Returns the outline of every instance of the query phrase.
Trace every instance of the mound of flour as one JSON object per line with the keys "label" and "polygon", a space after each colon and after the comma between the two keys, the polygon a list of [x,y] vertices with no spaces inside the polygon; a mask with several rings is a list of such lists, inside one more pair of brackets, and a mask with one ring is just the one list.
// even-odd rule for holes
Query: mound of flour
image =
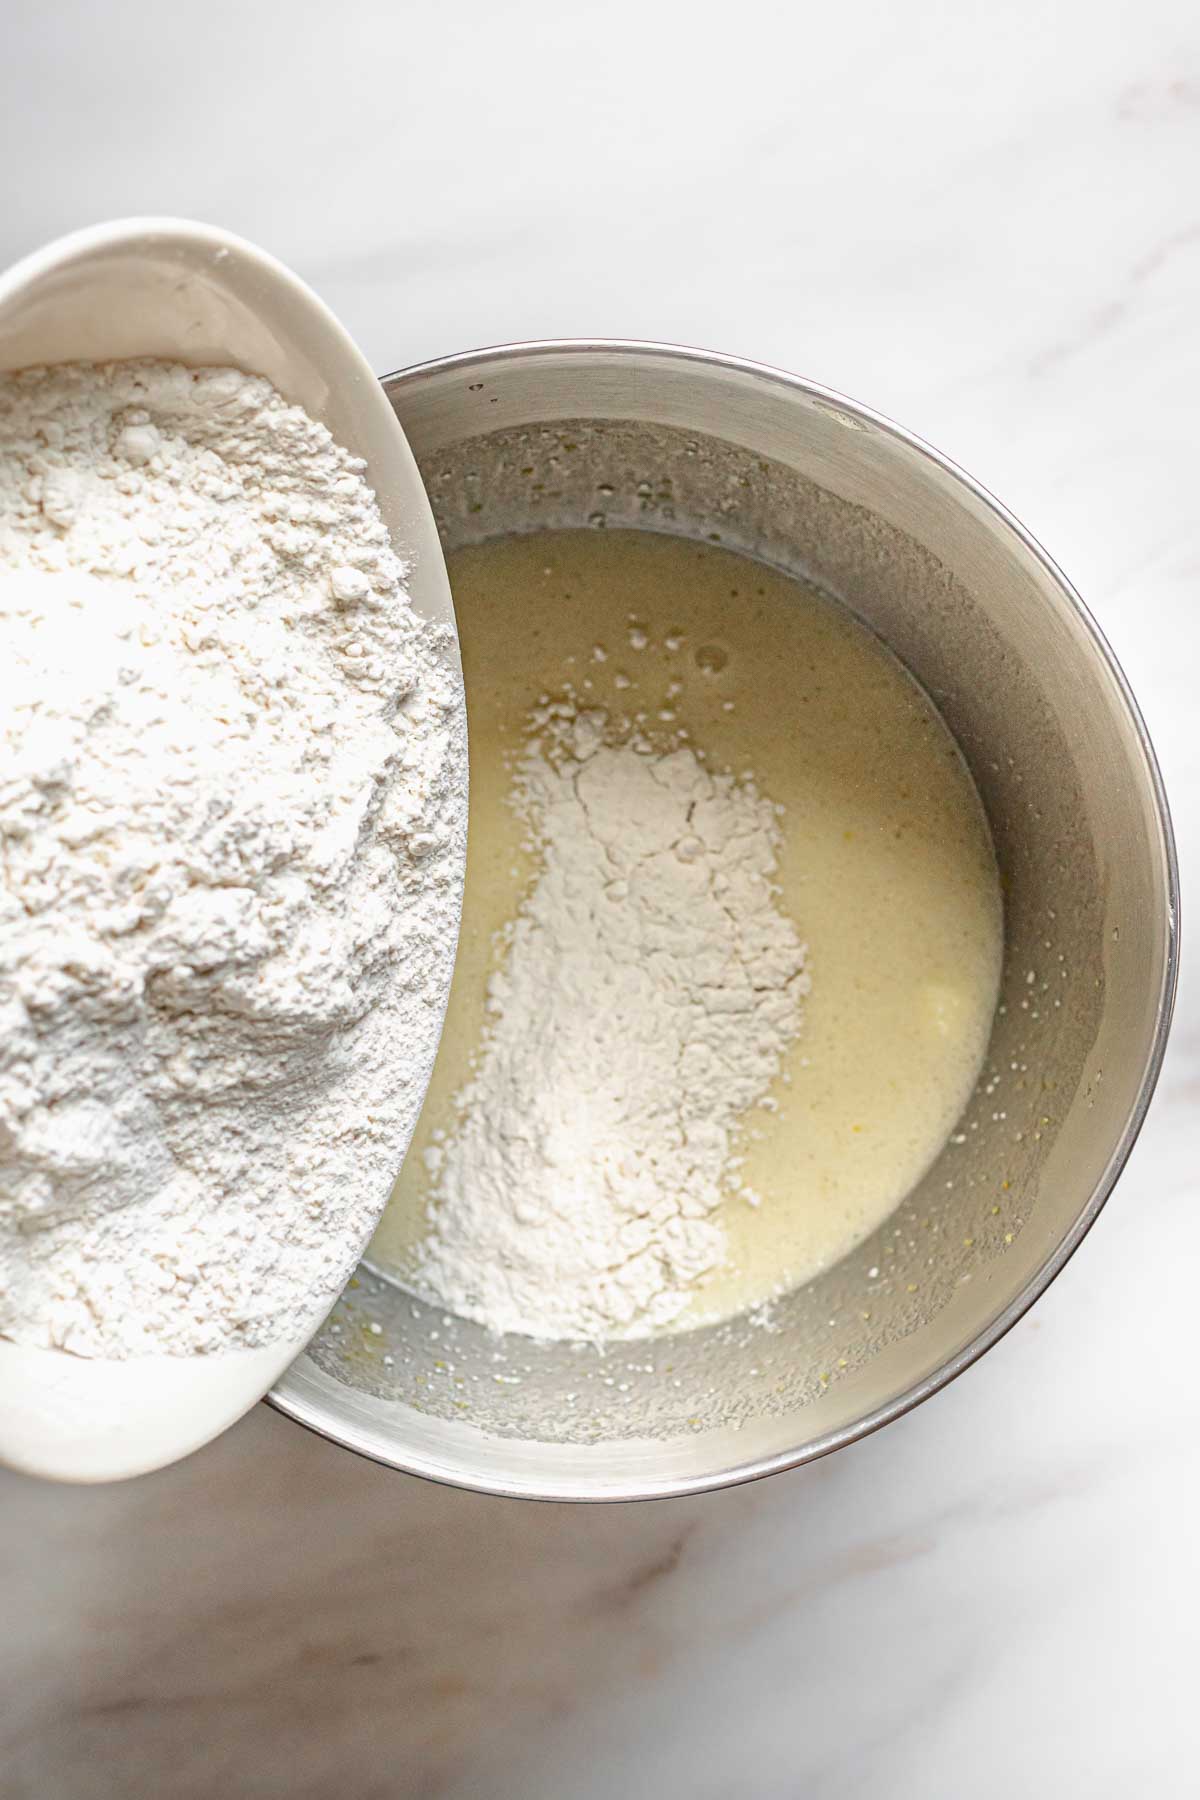
{"label": "mound of flour", "polygon": [[418,1111],[436,1041],[456,930],[465,828],[465,760],[460,686],[449,640],[414,614],[362,463],[259,377],[141,361],[43,368],[0,377],[0,1335],[92,1356],[252,1347],[294,1335],[335,1297],[385,1196]]}
{"label": "mound of flour", "polygon": [[773,806],[750,781],[710,772],[687,744],[658,750],[637,737],[610,743],[605,715],[562,705],[542,715],[542,729],[517,769],[514,794],[542,863],[488,992],[490,1022],[474,1076],[458,1098],[458,1129],[426,1153],[433,1179],[430,1232],[418,1252],[412,1285],[426,1296],[493,1329],[549,1338],[608,1338],[646,1334],[667,1325],[687,1307],[699,1278],[722,1263],[727,1245],[716,1209],[737,1183],[739,1122],[765,1096],[799,1027],[808,980],[805,948],[772,883],[780,831]]}

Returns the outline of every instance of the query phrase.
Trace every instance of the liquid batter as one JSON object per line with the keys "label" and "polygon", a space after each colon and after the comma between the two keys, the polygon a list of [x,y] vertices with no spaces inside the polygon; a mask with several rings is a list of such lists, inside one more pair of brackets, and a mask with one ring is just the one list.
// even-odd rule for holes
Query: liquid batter
{"label": "liquid batter", "polygon": [[462,935],[442,1046],[412,1147],[369,1253],[376,1266],[411,1283],[414,1253],[426,1230],[431,1185],[425,1152],[456,1131],[456,1102],[484,1037],[486,980],[505,955],[504,933],[537,871],[508,798],[513,766],[528,745],[531,713],[563,694],[635,728],[664,749],[685,740],[716,770],[752,771],[759,790],[780,806],[779,898],[809,948],[804,1023],[769,1097],[741,1125],[739,1186],[719,1207],[728,1248],[723,1267],[703,1277],[674,1330],[731,1315],[799,1285],[838,1260],[894,1209],[938,1154],[971,1092],[986,1048],[999,982],[1003,927],[998,877],[982,807],[958,750],[931,703],[882,644],[843,609],[794,580],[714,546],[631,531],[539,533],[458,551],[449,558],[467,684],[471,765],[469,854]]}

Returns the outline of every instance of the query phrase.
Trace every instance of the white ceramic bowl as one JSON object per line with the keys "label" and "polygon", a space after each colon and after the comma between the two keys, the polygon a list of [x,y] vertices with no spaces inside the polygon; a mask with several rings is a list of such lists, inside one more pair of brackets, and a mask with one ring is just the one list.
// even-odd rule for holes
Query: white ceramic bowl
{"label": "white ceramic bowl", "polygon": [[[363,356],[328,308],[285,267],[252,245],[214,227],[168,219],[129,219],[79,232],[49,245],[0,276],[0,370],[71,360],[112,360],[146,356],[174,358],[192,366],[231,365],[266,376],[286,398],[326,425],[339,442],[362,456],[396,547],[410,564],[409,590],[414,606],[430,620],[453,627],[454,617],[445,567],[425,490],[397,418]],[[321,1307],[297,1337],[264,1349],[206,1356],[92,1360],[0,1342],[0,1459],[32,1473],[68,1480],[103,1480],[136,1474],[178,1458],[219,1433],[255,1402],[296,1356],[320,1321]],[[446,944],[437,1004],[446,1006],[455,945]]]}

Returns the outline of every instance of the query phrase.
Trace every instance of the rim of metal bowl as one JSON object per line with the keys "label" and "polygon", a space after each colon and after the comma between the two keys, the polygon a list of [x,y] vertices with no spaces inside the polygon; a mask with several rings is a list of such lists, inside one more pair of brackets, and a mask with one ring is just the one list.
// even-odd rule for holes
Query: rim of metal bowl
{"label": "rim of metal bowl", "polygon": [[1167,936],[1152,1043],[1134,1105],[1101,1177],[1069,1230],[1015,1297],[936,1371],[848,1425],[783,1452],[727,1466],[705,1475],[654,1482],[642,1479],[621,1493],[582,1482],[567,1491],[548,1485],[477,1478],[396,1446],[382,1448],[373,1436],[349,1424],[331,1423],[322,1408],[290,1390],[288,1371],[265,1398],[275,1409],[322,1437],[384,1466],[462,1489],[502,1497],[555,1501],[612,1502],[677,1497],[723,1489],[809,1463],[867,1436],[910,1411],[948,1385],[1005,1336],[1057,1277],[1095,1222],[1119,1178],[1143,1126],[1162,1067],[1173,1014],[1179,971],[1179,871],[1171,814],[1159,766],[1143,716],[1120,663],[1092,614],[1059,566],[1027,528],[981,483],[925,440],[871,408],[821,384],[763,363],[724,353],[645,340],[611,338],[533,339],[463,352],[413,365],[381,378],[388,391],[434,376],[520,360],[587,354],[648,356],[665,362],[731,370],[832,406],[898,441],[955,479],[1019,539],[1078,617],[1114,681],[1134,727],[1155,804],[1164,865]]}

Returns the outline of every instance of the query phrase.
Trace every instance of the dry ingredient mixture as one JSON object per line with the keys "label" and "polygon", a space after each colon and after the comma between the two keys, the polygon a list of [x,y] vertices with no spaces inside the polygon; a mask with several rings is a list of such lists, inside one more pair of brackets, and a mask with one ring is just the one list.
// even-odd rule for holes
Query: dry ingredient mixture
{"label": "dry ingredient mixture", "polygon": [[0,1335],[94,1357],[251,1347],[302,1334],[343,1283],[410,1134],[435,1046],[456,923],[464,830],[461,693],[448,638],[415,615],[363,464],[260,377],[149,360],[30,369],[0,381]]}
{"label": "dry ingredient mixture", "polygon": [[795,580],[712,545],[615,529],[535,533],[460,549],[449,557],[467,685],[472,762],[470,839],[463,927],[445,1034],[414,1144],[372,1244],[371,1261],[421,1296],[494,1327],[540,1337],[633,1338],[737,1315],[812,1279],[882,1224],[940,1152],[976,1082],[996,1000],[1003,934],[998,880],[984,813],[961,756],[931,703],[886,649],[844,610]]}
{"label": "dry ingredient mixture", "polygon": [[609,718],[566,703],[536,717],[538,736],[517,770],[513,797],[542,862],[540,872],[510,931],[505,961],[490,979],[486,1004],[492,1020],[475,1075],[460,1095],[461,1127],[425,1153],[433,1184],[434,1224],[414,1269],[418,1283],[456,1311],[499,1330],[596,1339],[661,1328],[685,1309],[697,1279],[721,1264],[727,1243],[714,1215],[726,1191],[738,1188],[735,1130],[742,1113],[764,1097],[799,1026],[807,982],[804,947],[772,883],[779,830],[774,810],[750,781],[709,772],[686,744],[661,752],[641,733],[608,742]]}

